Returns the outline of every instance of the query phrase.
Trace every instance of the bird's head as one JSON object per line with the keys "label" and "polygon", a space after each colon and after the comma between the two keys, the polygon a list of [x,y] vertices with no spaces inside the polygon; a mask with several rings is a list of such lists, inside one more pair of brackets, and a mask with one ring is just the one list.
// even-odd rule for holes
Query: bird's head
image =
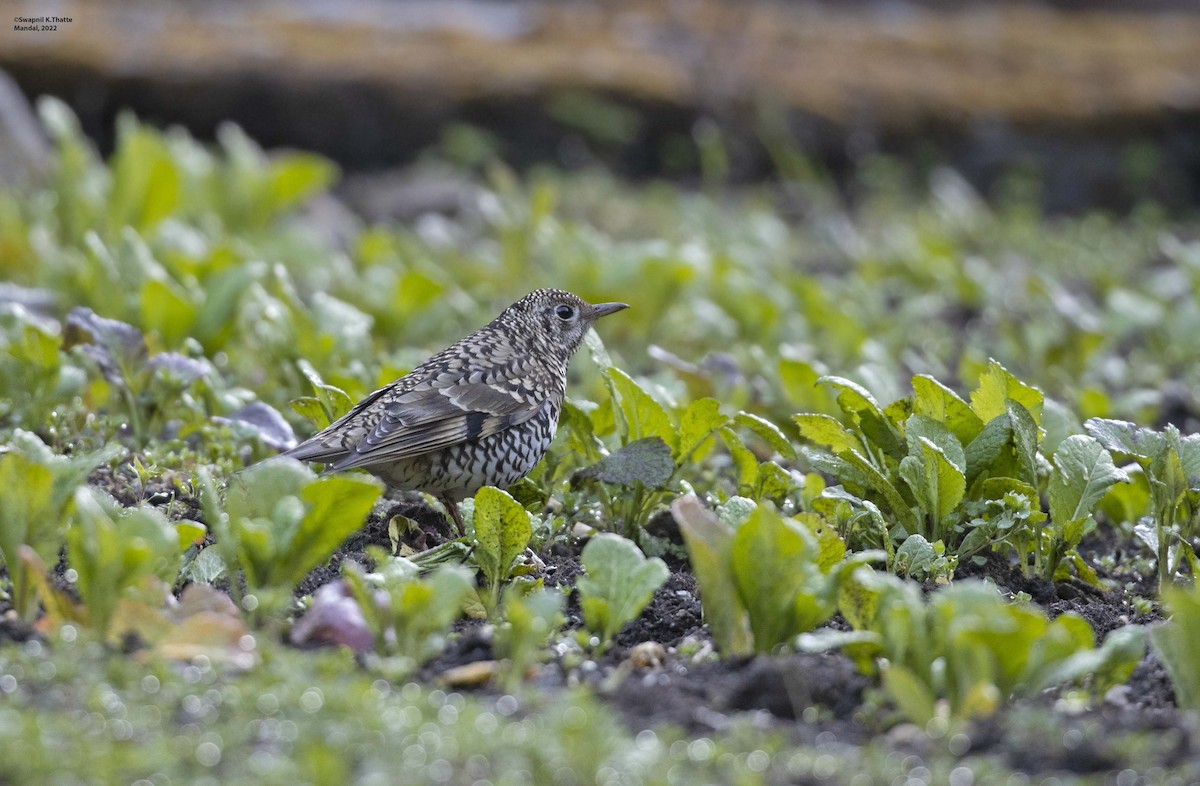
{"label": "bird's head", "polygon": [[509,307],[508,311],[519,315],[538,343],[544,343],[563,352],[568,357],[577,350],[587,331],[595,321],[602,317],[627,308],[628,304],[616,302],[590,304],[570,292],[556,289],[540,289],[532,292]]}

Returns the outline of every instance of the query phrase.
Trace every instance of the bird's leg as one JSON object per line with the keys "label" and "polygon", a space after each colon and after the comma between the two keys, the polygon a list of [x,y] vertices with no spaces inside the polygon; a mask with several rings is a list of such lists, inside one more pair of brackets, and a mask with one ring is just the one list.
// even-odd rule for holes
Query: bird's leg
{"label": "bird's leg", "polygon": [[459,536],[466,536],[465,526],[458,508],[457,502],[448,494],[438,495],[438,499],[444,507],[452,520]]}

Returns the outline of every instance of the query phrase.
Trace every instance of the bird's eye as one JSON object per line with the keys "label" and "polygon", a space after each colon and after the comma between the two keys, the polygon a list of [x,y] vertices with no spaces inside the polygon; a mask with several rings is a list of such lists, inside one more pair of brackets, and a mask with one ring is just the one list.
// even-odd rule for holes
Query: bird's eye
{"label": "bird's eye", "polygon": [[572,307],[565,305],[560,305],[555,310],[556,315],[561,319],[565,321],[572,319],[575,315],[575,311]]}

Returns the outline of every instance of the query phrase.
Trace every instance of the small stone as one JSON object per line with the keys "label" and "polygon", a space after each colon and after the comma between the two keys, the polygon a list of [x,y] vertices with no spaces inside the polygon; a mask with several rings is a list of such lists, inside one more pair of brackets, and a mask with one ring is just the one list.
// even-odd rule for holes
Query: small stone
{"label": "small stone", "polygon": [[630,650],[628,661],[635,668],[656,668],[662,666],[666,658],[666,651],[662,644],[652,641],[646,641],[636,645]]}

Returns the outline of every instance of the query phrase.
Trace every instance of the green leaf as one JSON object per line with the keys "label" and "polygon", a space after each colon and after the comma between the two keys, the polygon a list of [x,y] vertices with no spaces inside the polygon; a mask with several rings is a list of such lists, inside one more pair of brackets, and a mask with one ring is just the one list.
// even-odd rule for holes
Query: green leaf
{"label": "green leaf", "polygon": [[984,421],[953,391],[932,377],[925,375],[916,375],[912,380],[914,391],[914,414],[926,416],[943,424],[958,440],[962,445],[968,444],[977,437],[984,427]]}
{"label": "green leaf", "polygon": [[602,647],[606,647],[625,624],[638,616],[657,590],[668,579],[669,571],[665,563],[658,557],[647,559],[633,542],[611,533],[602,533],[593,537],[582,551],[581,559],[587,575],[579,578],[576,585],[580,600],[580,605],[586,627],[600,639]]}
{"label": "green leaf", "polygon": [[815,537],[817,545],[816,562],[822,573],[829,573],[841,562],[846,553],[846,547],[836,528],[832,526],[820,515],[813,513],[797,513],[792,520],[796,523],[805,527]]}
{"label": "green leaf", "polygon": [[1024,407],[1032,417],[1035,425],[1040,423],[1044,397],[1041,391],[1020,381],[995,360],[990,360],[986,369],[981,375],[979,387],[971,394],[971,408],[983,422],[987,422],[1006,412],[1006,402],[1012,400]]}
{"label": "green leaf", "polygon": [[1051,475],[1048,490],[1051,522],[1057,528],[1062,529],[1072,522],[1080,522],[1089,518],[1094,507],[1113,484],[1128,481],[1128,475],[1114,465],[1110,454],[1093,438],[1083,435],[1075,435],[1064,440],[1054,454],[1054,469]]}
{"label": "green leaf", "polygon": [[1163,588],[1162,595],[1171,616],[1167,623],[1156,627],[1150,632],[1152,644],[1166,667],[1176,692],[1177,702],[1182,709],[1200,710],[1200,590],[1197,585],[1189,588],[1169,586]]}
{"label": "green leaf", "polygon": [[[754,650],[747,613],[739,598],[729,567],[729,556],[733,537],[732,528],[722,523],[706,508],[693,493],[675,500],[671,507],[671,512],[682,533],[688,552],[689,562],[696,577],[705,620],[709,626],[716,648],[724,657],[749,656]],[[730,514],[742,523],[754,510],[753,502],[748,506],[740,506],[737,514]]]}
{"label": "green leaf", "polygon": [[819,414],[798,414],[793,419],[798,427],[801,437],[829,449],[835,454],[851,450],[861,450],[863,446],[853,434],[837,420],[831,416]]}
{"label": "green leaf", "polygon": [[1001,457],[1012,441],[1012,424],[1009,416],[1006,412],[990,420],[979,434],[966,446],[964,454],[966,469],[965,475],[968,485],[974,486],[977,479],[983,474],[994,475],[993,468],[997,466]]}
{"label": "green leaf", "polygon": [[290,209],[305,199],[326,188],[336,180],[338,170],[334,164],[326,159],[307,153],[287,153],[276,157],[271,163],[268,178],[269,203],[274,213],[281,213]]}
{"label": "green leaf", "polygon": [[1161,452],[1164,446],[1164,439],[1162,434],[1126,421],[1092,418],[1084,422],[1084,429],[1105,448],[1111,452],[1130,456],[1146,462]]}
{"label": "green leaf", "polygon": [[29,545],[45,563],[53,562],[62,541],[66,523],[62,517],[63,511],[55,504],[52,494],[54,475],[48,468],[16,453],[0,454],[0,552],[13,585],[13,606],[22,619],[32,622],[37,612],[36,598],[29,592],[31,586],[25,573],[25,563],[17,557],[20,545]]}
{"label": "green leaf", "polygon": [[630,443],[596,463],[575,473],[574,480],[592,480],[632,488],[639,484],[651,488],[663,488],[669,481],[675,468],[670,449],[660,437],[648,437]]}
{"label": "green leaf", "polygon": [[909,533],[918,530],[918,518],[904,498],[887,477],[877,469],[863,456],[856,449],[844,454],[842,458],[864,478],[868,487],[880,496],[891,516]]}
{"label": "green leaf", "polygon": [[941,531],[941,522],[951,514],[965,495],[966,483],[962,470],[951,462],[941,448],[925,437],[919,437],[920,452],[902,459],[899,469],[900,476],[908,484],[930,521],[930,530],[936,539]]}
{"label": "green leaf", "polygon": [[498,598],[499,586],[509,578],[513,563],[525,550],[532,535],[532,525],[529,513],[505,491],[492,487],[484,487],[474,496],[474,531],[475,545],[473,556],[495,598]]}
{"label": "green leaf", "polygon": [[922,727],[929,723],[936,715],[936,697],[926,684],[911,670],[901,665],[891,664],[881,674],[883,687],[902,714],[910,721]]}
{"label": "green leaf", "polygon": [[317,477],[302,463],[290,458],[276,458],[245,470],[231,480],[222,513],[209,489],[203,495],[206,521],[227,564],[241,566],[245,572],[248,586],[253,590],[291,587],[321,563],[352,533],[362,525],[382,487],[378,481],[363,475],[342,475]]}
{"label": "green leaf", "polygon": [[681,417],[679,432],[679,445],[677,458],[681,461],[687,459],[693,462],[699,462],[704,456],[712,443],[711,438],[716,431],[727,423],[728,419],[720,413],[719,403],[713,398],[700,398],[690,403]]}
{"label": "green leaf", "polygon": [[300,359],[297,363],[297,367],[309,382],[328,419],[331,423],[339,418],[351,409],[354,403],[346,392],[340,388],[326,383],[311,363],[304,359]]}
{"label": "green leaf", "polygon": [[179,202],[181,190],[181,177],[161,136],[151,128],[141,126],[130,116],[119,117],[117,148],[111,161],[112,189],[108,202],[111,229],[115,231],[128,224],[143,234],[174,212]]}
{"label": "green leaf", "polygon": [[806,526],[782,519],[772,508],[760,506],[733,535],[729,564],[741,603],[748,612],[756,651],[765,653],[825,621],[834,613],[836,601],[837,574],[827,574],[820,569],[821,548],[816,535]]}
{"label": "green leaf", "polygon": [[626,441],[632,441],[652,437],[660,437],[671,449],[673,455],[679,446],[679,436],[673,426],[665,408],[625,372],[614,367],[607,370],[608,374],[617,393],[627,429]]}
{"label": "green leaf", "polygon": [[162,339],[164,346],[168,348],[178,348],[189,335],[197,317],[197,309],[183,288],[171,281],[152,279],[143,284],[140,294],[140,311],[143,325],[147,331],[156,332]]}
{"label": "green leaf", "polygon": [[351,475],[324,476],[309,484],[300,493],[300,499],[309,507],[293,536],[280,544],[286,548],[279,556],[283,563],[273,573],[273,584],[294,585],[312,570],[324,562],[349,536],[362,527],[376,500],[383,490],[383,485],[375,479],[361,474]]}
{"label": "green leaf", "polygon": [[837,400],[839,405],[858,427],[869,442],[886,454],[898,459],[904,455],[904,440],[893,423],[881,410],[877,402],[866,389],[849,380],[834,376],[820,377],[819,382],[838,390]]}
{"label": "green leaf", "polygon": [[1018,401],[1010,399],[1006,405],[1013,431],[1013,444],[1019,470],[1018,478],[1035,487],[1038,483],[1038,445],[1040,441],[1040,430],[1032,413]]}
{"label": "green leaf", "polygon": [[728,427],[724,426],[719,429],[719,434],[723,442],[730,453],[738,473],[738,489],[751,489],[756,485],[758,478],[758,460],[752,451],[746,448],[739,435]]}
{"label": "green leaf", "polygon": [[734,422],[756,434],[778,453],[785,458],[794,460],[796,456],[795,448],[779,427],[767,420],[757,415],[742,411],[737,413],[734,418]]}
{"label": "green leaf", "polygon": [[87,608],[90,625],[103,636],[109,632],[109,626],[121,595],[135,588],[143,577],[154,576],[163,581],[173,581],[176,577],[180,560],[179,540],[175,529],[157,509],[148,507],[124,509],[105,493],[86,487],[76,490],[72,528],[67,533],[68,561],[77,573],[77,588]]}

